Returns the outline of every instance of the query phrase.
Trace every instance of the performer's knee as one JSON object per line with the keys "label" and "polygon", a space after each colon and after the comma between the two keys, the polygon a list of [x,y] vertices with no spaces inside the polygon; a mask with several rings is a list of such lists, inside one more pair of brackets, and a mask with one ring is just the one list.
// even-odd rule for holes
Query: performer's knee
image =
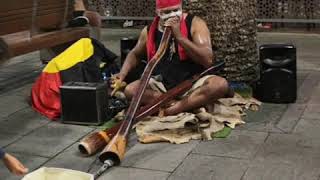
{"label": "performer's knee", "polygon": [[138,89],[138,87],[140,83],[140,81],[136,81],[127,85],[124,91],[125,94],[128,99],[131,99],[137,91]]}
{"label": "performer's knee", "polygon": [[228,93],[229,89],[229,86],[227,80],[225,78],[217,76],[210,78],[207,80],[208,87],[211,89],[207,92],[211,95],[212,94],[218,94],[222,96],[224,96]]}

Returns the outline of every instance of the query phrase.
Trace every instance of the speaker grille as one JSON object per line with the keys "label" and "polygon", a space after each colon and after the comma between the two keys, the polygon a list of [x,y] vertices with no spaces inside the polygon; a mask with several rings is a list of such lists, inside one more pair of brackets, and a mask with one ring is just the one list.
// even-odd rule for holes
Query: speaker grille
{"label": "speaker grille", "polygon": [[291,103],[295,102],[297,95],[297,88],[296,65],[296,49],[293,45],[287,44],[268,44],[260,46],[260,67],[261,71],[260,76],[260,80],[258,84],[258,99],[264,102],[281,103]]}
{"label": "speaker grille", "polygon": [[62,114],[62,123],[78,124],[93,125],[98,125],[102,123],[106,120],[107,98],[107,85],[104,83],[97,83],[75,82],[69,82],[60,87],[61,94]]}

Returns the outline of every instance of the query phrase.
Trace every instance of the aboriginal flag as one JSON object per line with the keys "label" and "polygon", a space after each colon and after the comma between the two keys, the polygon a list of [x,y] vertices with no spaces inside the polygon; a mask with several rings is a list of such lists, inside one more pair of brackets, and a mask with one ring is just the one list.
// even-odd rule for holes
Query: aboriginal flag
{"label": "aboriginal flag", "polygon": [[102,81],[100,66],[101,62],[109,63],[114,61],[117,57],[116,55],[104,47],[101,43],[94,39],[86,38],[82,38],[59,55],[51,60],[44,69],[41,74],[32,87],[31,94],[32,105],[34,109],[43,115],[53,120],[59,118],[61,113],[60,92],[59,87],[65,83],[70,81],[79,82],[98,82]]}

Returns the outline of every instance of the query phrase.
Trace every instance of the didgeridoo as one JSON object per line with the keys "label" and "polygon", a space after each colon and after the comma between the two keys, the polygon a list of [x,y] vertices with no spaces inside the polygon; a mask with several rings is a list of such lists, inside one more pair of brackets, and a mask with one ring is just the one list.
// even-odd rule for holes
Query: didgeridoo
{"label": "didgeridoo", "polygon": [[163,35],[158,49],[156,53],[148,63],[142,75],[140,84],[139,85],[137,93],[133,97],[130,104],[125,116],[117,133],[112,139],[106,147],[99,156],[99,160],[104,163],[104,167],[102,167],[103,171],[102,170],[97,173],[96,176],[97,177],[105,170],[114,165],[118,165],[123,160],[125,153],[127,144],[127,140],[130,133],[131,128],[132,128],[135,115],[138,109],[143,95],[150,79],[152,73],[157,64],[158,64],[165,53],[171,38],[171,30],[169,27],[165,27]]}

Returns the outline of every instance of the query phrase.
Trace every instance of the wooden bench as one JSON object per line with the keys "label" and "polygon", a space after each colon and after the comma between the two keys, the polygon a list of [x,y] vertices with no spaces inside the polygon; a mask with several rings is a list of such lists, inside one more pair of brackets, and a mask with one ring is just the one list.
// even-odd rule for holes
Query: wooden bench
{"label": "wooden bench", "polygon": [[73,8],[72,0],[8,0],[1,2],[0,11],[0,59],[5,59],[41,49],[48,48],[52,49],[64,46],[74,42],[83,37],[89,37],[89,30],[87,27],[71,28],[65,28],[67,23],[72,16]]}

